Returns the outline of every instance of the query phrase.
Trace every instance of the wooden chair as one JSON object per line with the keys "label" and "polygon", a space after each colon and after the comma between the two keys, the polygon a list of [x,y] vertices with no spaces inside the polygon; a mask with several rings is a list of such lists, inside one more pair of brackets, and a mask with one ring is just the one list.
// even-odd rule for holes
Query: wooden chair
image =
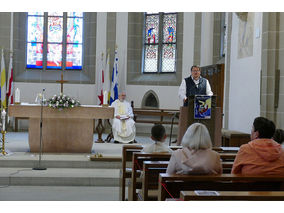
{"label": "wooden chair", "polygon": [[122,148],[122,164],[120,185],[120,200],[124,201],[125,199],[125,194],[126,180],[127,178],[131,178],[132,170],[132,164],[130,167],[129,163],[132,162],[132,156],[133,152],[141,151],[139,150],[143,149],[143,147],[142,145],[124,145]]}
{"label": "wooden chair", "polygon": [[163,173],[159,175],[158,192],[158,200],[162,201],[169,197],[170,198],[178,198],[180,194],[180,191],[191,190],[203,190],[226,191],[284,191],[284,176],[249,176],[228,174],[214,175],[171,175]]}
{"label": "wooden chair", "polygon": [[184,201],[204,201],[213,200],[215,201],[220,200],[225,201],[223,200],[240,201],[283,201],[284,199],[284,191],[218,191],[219,195],[201,195],[203,196],[198,195],[193,191],[181,191],[180,194],[180,199]]}

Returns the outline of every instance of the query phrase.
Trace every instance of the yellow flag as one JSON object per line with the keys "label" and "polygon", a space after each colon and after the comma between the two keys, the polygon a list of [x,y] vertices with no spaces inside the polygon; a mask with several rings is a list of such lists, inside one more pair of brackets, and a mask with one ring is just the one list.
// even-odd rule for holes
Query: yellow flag
{"label": "yellow flag", "polygon": [[1,104],[5,109],[6,107],[6,77],[5,68],[4,55],[4,51],[2,48],[2,52],[1,67]]}

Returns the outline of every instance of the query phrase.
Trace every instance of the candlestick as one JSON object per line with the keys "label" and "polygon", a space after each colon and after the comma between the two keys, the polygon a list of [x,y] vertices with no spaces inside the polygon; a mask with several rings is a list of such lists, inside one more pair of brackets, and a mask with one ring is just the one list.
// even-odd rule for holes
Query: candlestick
{"label": "candlestick", "polygon": [[19,104],[20,102],[20,92],[19,88],[16,88],[15,93],[15,104]]}
{"label": "candlestick", "polygon": [[106,105],[107,103],[107,91],[104,91],[103,98],[103,104]]}

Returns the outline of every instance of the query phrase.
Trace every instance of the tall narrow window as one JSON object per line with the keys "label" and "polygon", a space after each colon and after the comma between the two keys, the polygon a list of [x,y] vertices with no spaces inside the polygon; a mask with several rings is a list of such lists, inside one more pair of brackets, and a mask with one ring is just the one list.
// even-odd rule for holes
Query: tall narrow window
{"label": "tall narrow window", "polygon": [[156,73],[160,72],[165,73],[172,73],[176,71],[176,36],[177,14],[175,13],[145,13],[145,29],[144,50],[144,54],[143,73]]}
{"label": "tall narrow window", "polygon": [[66,13],[60,12],[50,12],[46,13],[28,13],[28,25],[27,48],[27,56],[26,67],[31,68],[42,69],[46,68],[48,70],[55,69],[60,70],[64,69],[71,70],[81,70],[83,65],[82,63],[83,45],[83,13],[70,12]]}

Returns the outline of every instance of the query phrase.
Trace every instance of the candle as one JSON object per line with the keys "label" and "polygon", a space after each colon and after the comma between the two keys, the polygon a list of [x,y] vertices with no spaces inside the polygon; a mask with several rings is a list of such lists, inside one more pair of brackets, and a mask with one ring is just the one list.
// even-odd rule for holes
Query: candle
{"label": "candle", "polygon": [[15,94],[15,103],[20,103],[20,90],[17,88],[16,87]]}
{"label": "candle", "polygon": [[107,91],[104,91],[103,98],[103,103],[104,105],[107,104],[107,100],[108,96]]}
{"label": "candle", "polygon": [[5,131],[5,123],[6,113],[4,108],[1,114],[2,122],[2,131]]}

